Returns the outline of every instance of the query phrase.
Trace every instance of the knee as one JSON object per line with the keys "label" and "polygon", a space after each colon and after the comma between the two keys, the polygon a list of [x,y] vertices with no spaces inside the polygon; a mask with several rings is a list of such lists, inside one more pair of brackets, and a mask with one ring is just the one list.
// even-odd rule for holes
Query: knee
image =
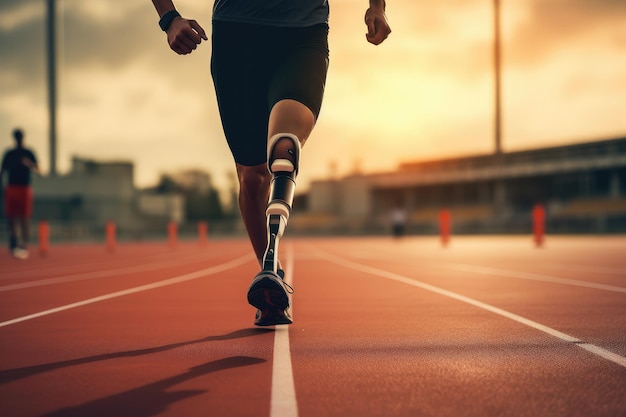
{"label": "knee", "polygon": [[266,164],[254,166],[245,166],[237,164],[237,168],[238,180],[241,193],[248,195],[261,194],[265,196],[268,191],[271,177]]}
{"label": "knee", "polygon": [[278,133],[283,133],[288,132],[294,134],[299,138],[302,146],[310,134],[315,124],[315,117],[311,110],[303,104],[295,100],[285,99],[275,104],[271,111],[270,116],[268,133],[270,137]]}

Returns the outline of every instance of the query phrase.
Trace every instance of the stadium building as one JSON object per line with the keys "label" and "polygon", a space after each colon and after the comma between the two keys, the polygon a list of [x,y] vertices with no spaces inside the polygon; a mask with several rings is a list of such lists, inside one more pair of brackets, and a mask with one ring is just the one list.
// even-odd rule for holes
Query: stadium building
{"label": "stadium building", "polygon": [[437,233],[439,213],[445,208],[451,213],[453,229],[457,233],[523,233],[531,231],[531,210],[537,203],[545,206],[547,231],[555,233],[626,233],[626,137],[570,145],[505,153],[498,155],[480,155],[420,162],[403,163],[393,172],[351,175],[337,180],[325,180],[313,182],[307,195],[300,197],[300,207],[306,207],[305,211],[295,212],[291,223],[300,232],[358,232],[383,233],[390,230],[389,217],[393,209],[405,211],[408,233]]}

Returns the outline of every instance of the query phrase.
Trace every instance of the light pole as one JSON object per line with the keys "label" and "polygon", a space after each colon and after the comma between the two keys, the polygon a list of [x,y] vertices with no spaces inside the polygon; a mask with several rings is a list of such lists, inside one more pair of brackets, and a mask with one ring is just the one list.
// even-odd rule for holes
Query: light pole
{"label": "light pole", "polygon": [[495,148],[495,155],[501,155],[502,151],[501,142],[501,67],[500,62],[501,58],[500,51],[500,0],[494,0],[494,44],[493,48],[494,60],[494,111],[494,126]]}
{"label": "light pole", "polygon": [[55,4],[55,0],[47,0],[47,65],[48,87],[49,132],[49,155],[50,167],[49,176],[56,176],[57,172],[56,161],[56,107],[57,103],[56,92],[56,32],[55,23],[56,19]]}

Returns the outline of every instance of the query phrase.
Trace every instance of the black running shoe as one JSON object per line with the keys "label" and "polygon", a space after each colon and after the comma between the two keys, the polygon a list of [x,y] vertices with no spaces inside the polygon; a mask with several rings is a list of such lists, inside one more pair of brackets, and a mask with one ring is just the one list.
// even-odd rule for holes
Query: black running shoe
{"label": "black running shoe", "polygon": [[290,303],[289,294],[293,293],[293,288],[283,281],[282,276],[269,271],[261,271],[253,280],[248,291],[247,298],[250,304],[258,309],[255,320],[255,325],[262,326],[268,326],[280,324],[291,324],[292,320],[288,311]]}
{"label": "black running shoe", "polygon": [[284,324],[292,324],[293,321],[289,313],[288,309],[283,310],[273,309],[257,309],[257,311],[254,324],[257,326],[270,326]]}

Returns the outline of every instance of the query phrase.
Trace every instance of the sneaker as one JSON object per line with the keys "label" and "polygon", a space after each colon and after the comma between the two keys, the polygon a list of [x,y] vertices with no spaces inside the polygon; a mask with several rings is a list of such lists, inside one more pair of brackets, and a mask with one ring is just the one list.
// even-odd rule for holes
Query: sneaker
{"label": "sneaker", "polygon": [[255,320],[255,325],[262,326],[269,326],[279,324],[292,324],[291,316],[287,310],[290,305],[289,294],[293,294],[293,288],[283,281],[284,272],[280,269],[277,275],[270,271],[261,271],[253,280],[248,291],[247,298],[249,303],[258,309]]}
{"label": "sneaker", "polygon": [[29,253],[27,249],[17,247],[12,250],[12,252],[13,256],[19,259],[26,259],[29,257]]}
{"label": "sneaker", "polygon": [[284,324],[292,324],[293,321],[289,313],[288,309],[283,310],[265,309],[257,309],[254,325],[259,326],[268,326]]}

